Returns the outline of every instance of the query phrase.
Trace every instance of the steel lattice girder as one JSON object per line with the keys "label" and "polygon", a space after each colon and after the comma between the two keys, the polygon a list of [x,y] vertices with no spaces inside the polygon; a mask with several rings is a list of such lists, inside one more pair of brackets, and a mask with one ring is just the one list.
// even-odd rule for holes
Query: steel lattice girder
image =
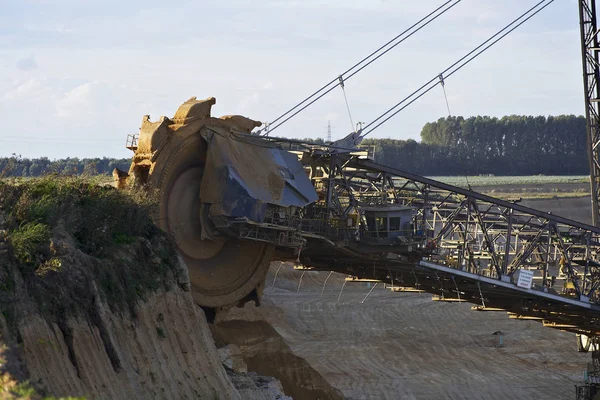
{"label": "steel lattice girder", "polygon": [[600,73],[598,35],[595,0],[579,0],[580,26],[582,57],[584,96],[586,111],[587,131],[588,153],[590,169],[590,179],[592,202],[592,221],[595,226],[600,226],[600,147],[600,88],[598,84]]}
{"label": "steel lattice girder", "polygon": [[[415,207],[414,225],[416,230],[428,232],[428,237],[435,239],[438,254],[426,256],[454,267],[478,273],[497,280],[512,276],[521,269],[533,270],[538,287],[553,292],[551,286],[573,286],[566,297],[600,303],[600,262],[600,228],[502,200],[381,165],[359,157],[338,155],[339,159],[327,180],[334,183],[335,188],[332,192],[333,206],[347,205],[337,212],[342,215],[348,204],[367,205],[374,203]],[[319,160],[320,165],[329,166],[331,161],[326,157]]]}

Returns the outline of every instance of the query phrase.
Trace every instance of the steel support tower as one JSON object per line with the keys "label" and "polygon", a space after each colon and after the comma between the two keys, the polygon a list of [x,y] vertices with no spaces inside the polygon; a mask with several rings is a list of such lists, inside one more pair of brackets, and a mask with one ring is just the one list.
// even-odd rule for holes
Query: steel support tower
{"label": "steel support tower", "polygon": [[600,74],[598,35],[596,7],[596,0],[579,0],[579,11],[582,57],[584,92],[584,96],[586,111],[588,154],[590,169],[590,177],[593,225],[600,226],[600,194],[599,190],[600,184],[600,88],[599,84]]}

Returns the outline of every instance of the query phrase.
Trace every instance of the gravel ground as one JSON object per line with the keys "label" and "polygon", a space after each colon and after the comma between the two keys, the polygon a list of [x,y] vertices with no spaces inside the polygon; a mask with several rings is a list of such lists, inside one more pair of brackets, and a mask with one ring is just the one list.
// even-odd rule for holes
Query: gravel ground
{"label": "gravel ground", "polygon": [[[299,292],[297,286],[301,273],[286,265],[280,271],[275,286],[271,288],[274,266],[268,278],[261,314],[283,337],[295,354],[303,358],[348,399],[574,399],[574,384],[580,383],[590,354],[577,353],[575,335],[543,327],[538,322],[510,320],[504,312],[472,312],[470,304],[432,302],[430,294],[394,293],[378,286],[365,302],[360,303],[369,290],[366,283],[347,285],[338,304],[337,300],[344,276],[333,274],[321,298],[320,292],[328,272],[306,272]],[[504,347],[497,347],[498,337],[492,334],[497,331],[504,332]]]}

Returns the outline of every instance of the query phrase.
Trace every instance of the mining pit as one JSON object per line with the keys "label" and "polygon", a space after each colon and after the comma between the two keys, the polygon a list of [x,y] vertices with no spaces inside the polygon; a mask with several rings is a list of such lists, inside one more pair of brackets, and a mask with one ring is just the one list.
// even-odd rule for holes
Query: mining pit
{"label": "mining pit", "polygon": [[[371,283],[348,284],[340,295],[344,275],[333,274],[323,288],[328,272],[306,272],[300,284],[302,272],[274,261],[267,277],[261,307],[249,303],[217,316],[213,324],[208,323],[202,310],[193,303],[185,266],[173,252],[168,239],[160,231],[147,228],[118,239],[112,252],[82,245],[80,232],[66,221],[78,212],[74,201],[68,211],[58,204],[49,218],[49,245],[39,253],[45,267],[32,270],[31,261],[19,258],[10,238],[18,220],[11,221],[11,207],[21,207],[38,192],[16,194],[11,199],[4,190],[0,202],[0,245],[1,309],[0,322],[0,398],[53,398],[48,396],[82,396],[89,399],[510,399],[514,398],[571,399],[591,356],[577,352],[575,335],[543,327],[538,322],[512,320],[503,312],[473,312],[470,304],[433,302],[429,293],[394,293],[380,285],[365,299]],[[589,199],[573,198],[523,200],[523,204],[587,222],[589,218]],[[151,277],[139,275],[149,267],[157,274]],[[114,282],[103,270],[117,274]],[[33,209],[24,208],[20,219]],[[502,332],[503,344],[499,342],[498,332]],[[129,282],[143,282],[138,285],[128,286]]]}

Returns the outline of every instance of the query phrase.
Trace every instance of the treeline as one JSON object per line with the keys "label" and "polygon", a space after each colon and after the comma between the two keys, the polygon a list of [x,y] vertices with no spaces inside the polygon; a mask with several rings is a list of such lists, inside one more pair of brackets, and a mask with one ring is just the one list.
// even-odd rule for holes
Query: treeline
{"label": "treeline", "polygon": [[94,158],[71,158],[52,160],[44,157],[33,159],[22,158],[14,154],[12,157],[4,158],[0,158],[0,176],[21,177],[33,177],[51,174],[66,175],[110,175],[115,167],[127,171],[132,159]]}
{"label": "treeline", "polygon": [[586,134],[586,122],[584,117],[569,115],[544,117],[514,116],[500,118],[486,117],[447,117],[425,125],[421,132],[421,142],[410,140],[377,139],[363,142],[375,146],[375,158],[376,162],[423,175],[473,175],[484,174],[507,175],[582,175],[589,174]]}
{"label": "treeline", "polygon": [[[489,117],[448,117],[426,124],[421,131],[421,140],[368,139],[362,143],[373,147],[376,162],[422,175],[474,175],[483,174],[506,175],[589,175],[586,138],[586,122],[584,117],[569,115],[542,117],[512,115],[501,118]],[[0,158],[0,175],[21,176],[38,176],[51,173],[64,175],[81,174],[95,175],[110,174],[115,167],[128,171],[130,159],[118,159],[102,158],[86,159],[70,158],[52,161],[47,158],[33,159],[24,159],[14,156],[9,158]],[[316,143],[323,143],[322,139],[312,139]]]}

